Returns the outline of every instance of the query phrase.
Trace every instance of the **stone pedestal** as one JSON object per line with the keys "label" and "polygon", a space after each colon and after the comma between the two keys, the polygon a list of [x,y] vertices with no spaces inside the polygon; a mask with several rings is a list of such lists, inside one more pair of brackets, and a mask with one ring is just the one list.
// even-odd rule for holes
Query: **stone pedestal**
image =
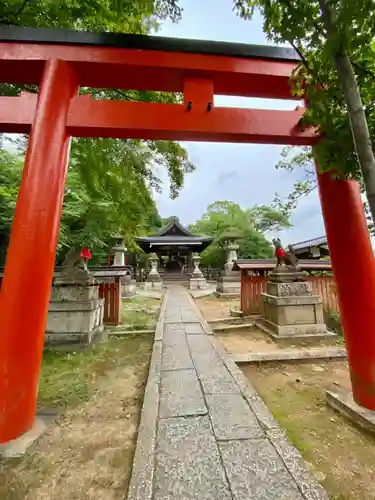
{"label": "stone pedestal", "polygon": [[131,276],[129,275],[125,275],[121,280],[121,296],[122,298],[126,298],[134,296],[136,293],[136,280],[133,280]]}
{"label": "stone pedestal", "polygon": [[156,277],[150,277],[150,275],[149,275],[146,280],[144,284],[144,291],[149,292],[162,292],[163,288],[163,284],[161,279],[159,275],[156,279]]}
{"label": "stone pedestal", "polygon": [[238,298],[240,295],[241,283],[240,272],[231,271],[228,275],[218,278],[217,282],[216,291],[216,295],[223,298]]}
{"label": "stone pedestal", "polygon": [[258,324],[274,337],[310,337],[315,335],[324,337],[328,334],[323,315],[323,308],[321,298],[312,294],[311,284],[305,281],[302,281],[303,273],[297,272],[289,272],[281,270],[271,273],[269,277],[270,281],[267,284],[267,293],[261,293],[261,310],[262,318]]}
{"label": "stone pedestal", "polygon": [[194,275],[191,276],[189,283],[189,287],[190,291],[205,290],[209,287],[208,286],[206,280],[203,276],[198,277],[194,277]]}
{"label": "stone pedestal", "polygon": [[79,279],[67,278],[56,278],[53,285],[49,307],[45,340],[45,345],[55,346],[63,344],[90,344],[101,339],[104,328],[103,324],[104,300],[99,298],[99,285],[95,283],[93,279],[88,277]]}

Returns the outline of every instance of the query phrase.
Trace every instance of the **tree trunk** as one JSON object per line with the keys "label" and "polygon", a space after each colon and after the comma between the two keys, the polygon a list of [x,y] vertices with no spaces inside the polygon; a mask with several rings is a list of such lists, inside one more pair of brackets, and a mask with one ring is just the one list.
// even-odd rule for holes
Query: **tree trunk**
{"label": "tree trunk", "polygon": [[[353,139],[354,144],[361,169],[367,198],[373,221],[375,222],[375,159],[372,147],[370,135],[361,97],[353,68],[346,50],[339,47],[333,51],[332,57],[334,64],[338,72],[340,82],[348,112]],[[335,24],[335,13],[332,9],[329,0],[319,0],[324,23],[328,38],[338,36],[337,28]]]}

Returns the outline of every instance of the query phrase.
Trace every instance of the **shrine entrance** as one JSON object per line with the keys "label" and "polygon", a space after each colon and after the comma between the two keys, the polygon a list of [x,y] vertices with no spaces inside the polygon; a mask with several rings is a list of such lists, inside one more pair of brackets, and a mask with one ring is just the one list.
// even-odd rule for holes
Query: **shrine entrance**
{"label": "shrine entrance", "polygon": [[145,237],[140,237],[136,238],[138,245],[147,253],[154,253],[158,256],[160,272],[168,274],[178,274],[185,275],[193,272],[193,259],[192,257],[194,253],[200,253],[212,243],[213,238],[196,235],[183,226],[176,217],[171,217],[167,225],[160,230],[158,234]]}
{"label": "shrine entrance", "polygon": [[[261,143],[313,146],[320,139],[312,129],[301,130],[298,124],[305,110],[284,111],[215,107],[214,94],[249,97],[291,99],[289,78],[298,61],[297,54],[286,48],[105,33],[99,34],[54,30],[4,27],[0,28],[0,83],[39,85],[39,94],[23,93],[16,97],[0,97],[0,132],[29,133],[29,142],[8,251],[0,298],[0,443],[14,439],[32,427],[35,415],[38,383],[63,199],[71,136]],[[375,411],[375,268],[374,256],[368,232],[358,185],[353,181],[335,180],[328,174],[318,174],[318,184],[333,269],[336,280],[355,401]],[[95,100],[88,95],[78,95],[79,87],[147,90],[184,93],[184,104],[162,104]]]}

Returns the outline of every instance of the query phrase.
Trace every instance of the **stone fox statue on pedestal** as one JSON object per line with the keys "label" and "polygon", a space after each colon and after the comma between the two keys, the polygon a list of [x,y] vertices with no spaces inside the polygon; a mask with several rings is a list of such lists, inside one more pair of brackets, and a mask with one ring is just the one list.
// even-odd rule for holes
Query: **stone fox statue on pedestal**
{"label": "stone fox statue on pedestal", "polygon": [[298,260],[293,250],[289,244],[288,251],[285,251],[283,247],[279,238],[273,239],[273,243],[275,247],[275,254],[277,261],[276,268],[283,267],[287,267],[291,270],[296,271],[300,271]]}

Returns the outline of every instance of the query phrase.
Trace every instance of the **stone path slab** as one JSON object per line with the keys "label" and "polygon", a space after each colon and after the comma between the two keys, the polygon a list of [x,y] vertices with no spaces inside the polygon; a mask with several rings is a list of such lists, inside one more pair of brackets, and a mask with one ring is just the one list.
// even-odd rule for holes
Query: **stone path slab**
{"label": "stone path slab", "polygon": [[167,288],[156,330],[148,381],[146,388],[131,481],[127,500],[328,500],[327,494],[310,474],[300,454],[291,444],[259,396],[215,337],[194,303],[187,290],[181,287]]}
{"label": "stone path slab", "polygon": [[204,415],[208,412],[199,383],[195,370],[168,371],[161,373],[161,380],[160,402],[159,411],[159,417],[163,418],[184,416],[197,415]]}

